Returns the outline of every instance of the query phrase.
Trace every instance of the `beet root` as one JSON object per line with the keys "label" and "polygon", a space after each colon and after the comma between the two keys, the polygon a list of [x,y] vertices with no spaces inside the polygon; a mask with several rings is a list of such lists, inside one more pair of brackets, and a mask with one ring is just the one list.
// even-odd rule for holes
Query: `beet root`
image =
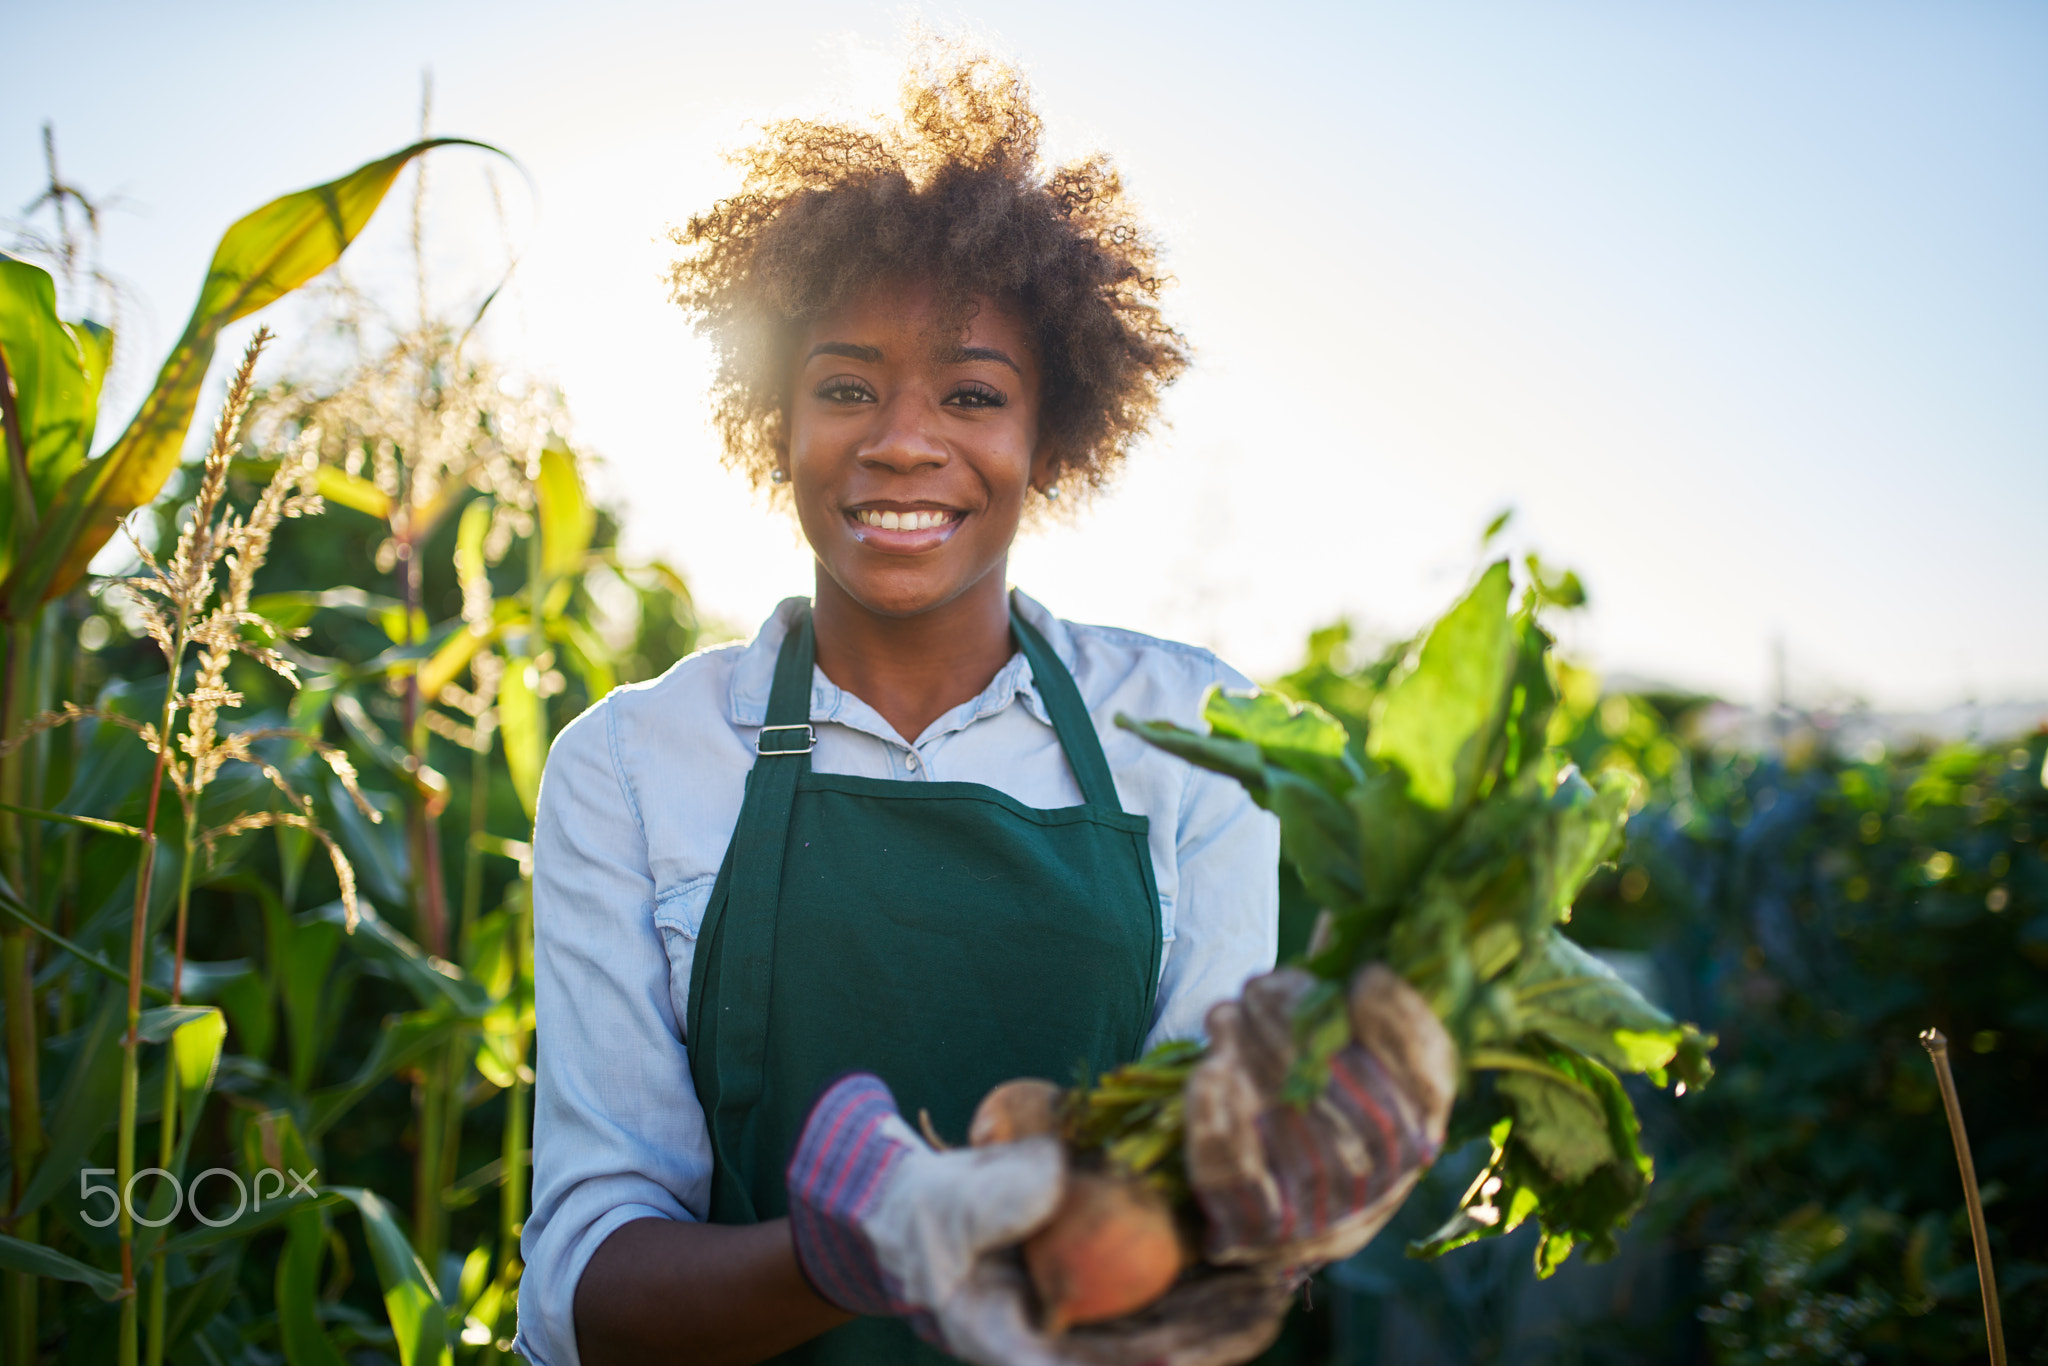
{"label": "beet root", "polygon": [[1185,1263],[1183,1247],[1168,1200],[1142,1180],[1094,1172],[1072,1172],[1054,1218],[1025,1242],[1022,1254],[1044,1313],[1043,1330],[1055,1335],[1074,1325],[1108,1321],[1139,1310],[1163,1295],[1173,1284]]}
{"label": "beet root", "polygon": [[977,1147],[1016,1141],[1026,1137],[1054,1132],[1058,1129],[1061,1089],[1051,1082],[1034,1078],[1021,1078],[1002,1083],[987,1093],[976,1109],[969,1129],[969,1144]]}

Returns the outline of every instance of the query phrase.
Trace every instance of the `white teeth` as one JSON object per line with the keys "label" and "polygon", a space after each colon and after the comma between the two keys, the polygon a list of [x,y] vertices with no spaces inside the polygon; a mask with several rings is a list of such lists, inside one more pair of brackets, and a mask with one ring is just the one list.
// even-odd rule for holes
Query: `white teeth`
{"label": "white teeth", "polygon": [[869,509],[856,510],[856,518],[864,524],[882,529],[919,530],[934,528],[948,524],[952,519],[952,513],[941,511],[917,511],[901,513]]}

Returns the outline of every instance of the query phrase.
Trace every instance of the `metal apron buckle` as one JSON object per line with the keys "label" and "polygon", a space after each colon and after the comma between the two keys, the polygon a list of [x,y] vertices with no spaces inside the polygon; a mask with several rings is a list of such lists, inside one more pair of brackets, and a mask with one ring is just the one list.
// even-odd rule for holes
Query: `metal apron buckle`
{"label": "metal apron buckle", "polygon": [[[765,726],[758,732],[756,743],[757,756],[785,755],[802,755],[811,753],[815,747],[815,730],[811,724],[795,725]],[[802,748],[769,747],[765,742],[771,732],[801,732],[805,740]]]}

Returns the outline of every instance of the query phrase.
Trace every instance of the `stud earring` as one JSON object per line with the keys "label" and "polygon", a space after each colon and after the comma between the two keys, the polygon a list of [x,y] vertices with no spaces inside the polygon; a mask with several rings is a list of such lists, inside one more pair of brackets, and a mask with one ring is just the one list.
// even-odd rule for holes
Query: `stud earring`
{"label": "stud earring", "polygon": [[787,483],[788,475],[786,471],[778,467],[772,470],[769,477],[772,484],[779,485]]}
{"label": "stud earring", "polygon": [[1061,494],[1060,486],[1056,483],[1048,486],[1044,491],[1044,497],[1049,501],[1056,501],[1060,498]]}

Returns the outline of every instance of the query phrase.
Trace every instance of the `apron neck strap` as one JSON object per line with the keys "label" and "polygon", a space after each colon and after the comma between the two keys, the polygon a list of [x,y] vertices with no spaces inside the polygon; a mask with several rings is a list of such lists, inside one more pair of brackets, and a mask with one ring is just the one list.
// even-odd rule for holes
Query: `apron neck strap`
{"label": "apron neck strap", "polygon": [[[1043,636],[1011,608],[1011,627],[1087,804],[1121,812],[1112,775],[1092,721],[1073,678]],[[811,610],[806,606],[798,615],[780,649],[758,753],[764,758],[783,757],[797,760],[804,770],[810,769],[810,700],[815,657],[815,636]]]}
{"label": "apron neck strap", "polygon": [[809,754],[814,742],[810,708],[815,657],[815,640],[812,614],[807,603],[793,621],[778,654],[763,730],[757,741],[757,753],[762,757],[794,758],[805,772],[810,768]]}
{"label": "apron neck strap", "polygon": [[1050,717],[1087,804],[1119,812],[1121,808],[1114,782],[1095,727],[1073,678],[1044,637],[1018,614],[1013,602],[1011,614],[1012,630],[1032,671],[1034,682]]}

